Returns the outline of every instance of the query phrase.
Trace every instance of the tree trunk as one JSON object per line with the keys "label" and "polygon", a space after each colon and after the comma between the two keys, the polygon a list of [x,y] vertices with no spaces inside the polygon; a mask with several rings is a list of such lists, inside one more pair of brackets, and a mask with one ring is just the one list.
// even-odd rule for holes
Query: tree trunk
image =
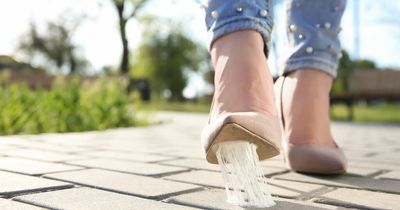
{"label": "tree trunk", "polygon": [[129,46],[128,40],[126,36],[126,26],[127,20],[123,18],[121,19],[120,20],[120,28],[121,40],[123,49],[121,62],[120,67],[120,71],[122,75],[127,75],[129,72]]}
{"label": "tree trunk", "polygon": [[129,71],[129,51],[128,40],[126,36],[126,25],[128,20],[124,15],[125,1],[123,1],[119,3],[115,3],[115,4],[117,10],[119,21],[120,36],[123,49],[121,61],[120,66],[120,72],[122,75],[126,75]]}

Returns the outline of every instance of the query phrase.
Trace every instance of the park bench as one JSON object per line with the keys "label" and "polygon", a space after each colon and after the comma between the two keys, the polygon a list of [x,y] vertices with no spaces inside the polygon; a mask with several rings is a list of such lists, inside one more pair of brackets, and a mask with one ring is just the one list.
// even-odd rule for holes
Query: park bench
{"label": "park bench", "polygon": [[353,107],[354,103],[362,100],[367,101],[376,100],[380,100],[393,101],[400,100],[400,71],[390,70],[356,70],[352,72],[348,81],[348,92],[341,94],[331,94],[331,104],[339,103],[343,103],[347,105],[348,109],[348,119],[351,120],[354,118],[354,112]]}

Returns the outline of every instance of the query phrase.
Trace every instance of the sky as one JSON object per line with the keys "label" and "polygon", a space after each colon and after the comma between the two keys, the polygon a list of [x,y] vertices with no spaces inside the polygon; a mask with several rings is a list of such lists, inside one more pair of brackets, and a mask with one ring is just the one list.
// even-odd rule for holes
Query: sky
{"label": "sky", "polygon": [[[18,58],[18,54],[15,49],[24,33],[28,30],[30,23],[35,22],[42,29],[48,20],[56,20],[62,15],[75,15],[84,14],[88,17],[81,24],[74,37],[75,43],[81,46],[84,54],[91,63],[94,69],[98,70],[105,66],[116,66],[120,62],[121,46],[119,38],[117,17],[110,0],[14,0],[10,1],[0,0],[0,54],[12,55]],[[360,58],[373,60],[379,67],[400,69],[400,62],[398,50],[400,49],[400,22],[388,21],[393,20],[400,10],[400,1],[390,0],[360,0]],[[198,5],[196,0],[151,0],[151,3],[146,6],[142,12],[144,14],[152,14],[162,18],[169,18],[181,22],[186,30],[187,34],[204,46],[207,46],[207,33],[204,24],[204,12]],[[349,0],[342,22],[343,30],[340,35],[343,48],[349,52],[351,56],[355,58],[354,35],[354,25],[353,20],[355,0]],[[278,17],[275,23],[277,46],[277,53],[282,54],[285,48],[286,40],[284,33],[284,9],[281,5],[274,10]],[[133,53],[140,42],[141,26],[134,20],[129,22],[127,30],[131,48]],[[205,90],[205,84],[199,75],[191,75],[189,86],[185,91],[185,95],[192,96]],[[277,71],[276,67],[282,62],[282,56],[272,55],[269,60],[273,72]]]}

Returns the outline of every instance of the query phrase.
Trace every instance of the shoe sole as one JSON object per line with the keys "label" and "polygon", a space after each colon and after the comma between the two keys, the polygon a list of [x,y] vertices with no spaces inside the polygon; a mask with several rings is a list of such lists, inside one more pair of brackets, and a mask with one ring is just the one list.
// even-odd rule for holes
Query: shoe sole
{"label": "shoe sole", "polygon": [[218,164],[216,153],[216,149],[215,145],[219,143],[231,141],[247,141],[256,145],[257,145],[257,153],[259,157],[260,161],[271,158],[280,154],[278,146],[274,145],[271,141],[260,136],[254,133],[242,126],[236,123],[226,123],[220,130],[211,144],[206,153],[207,161],[214,164]]}

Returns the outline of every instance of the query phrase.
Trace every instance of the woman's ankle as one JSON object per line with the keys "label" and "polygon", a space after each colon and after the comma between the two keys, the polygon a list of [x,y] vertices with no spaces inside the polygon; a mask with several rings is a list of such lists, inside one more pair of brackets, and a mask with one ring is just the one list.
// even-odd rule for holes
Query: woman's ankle
{"label": "woman's ankle", "polygon": [[277,115],[274,103],[273,82],[263,50],[264,43],[258,32],[252,31],[239,31],[227,35],[217,40],[214,44],[211,51],[212,59],[215,72],[215,76],[214,111],[218,114],[226,112],[233,112],[254,111],[264,113],[270,115]]}
{"label": "woman's ankle", "polygon": [[283,111],[285,122],[285,135],[289,142],[295,144],[302,144],[307,143],[316,144],[333,145],[333,139],[330,130],[329,107],[329,94],[332,83],[332,77],[325,73],[319,70],[309,69],[303,69],[292,73],[287,76],[284,86],[283,105]]}

